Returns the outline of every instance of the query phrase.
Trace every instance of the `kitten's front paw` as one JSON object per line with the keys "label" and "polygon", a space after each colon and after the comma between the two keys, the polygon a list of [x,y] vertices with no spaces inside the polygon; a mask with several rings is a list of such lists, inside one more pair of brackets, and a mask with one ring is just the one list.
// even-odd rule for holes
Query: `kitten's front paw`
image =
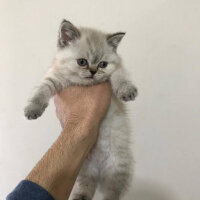
{"label": "kitten's front paw", "polygon": [[121,100],[125,101],[129,101],[134,100],[137,95],[138,92],[136,87],[134,85],[130,84],[122,84],[118,90],[117,95]]}
{"label": "kitten's front paw", "polygon": [[27,119],[32,120],[32,119],[36,119],[41,116],[45,109],[47,105],[43,106],[45,105],[42,105],[31,102],[26,108],[25,106],[24,113],[27,118]]}

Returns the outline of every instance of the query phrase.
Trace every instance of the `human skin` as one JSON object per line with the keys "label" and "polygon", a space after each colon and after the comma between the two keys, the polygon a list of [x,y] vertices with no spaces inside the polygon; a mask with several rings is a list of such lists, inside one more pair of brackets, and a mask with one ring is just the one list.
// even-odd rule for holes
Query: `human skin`
{"label": "human skin", "polygon": [[64,200],[68,199],[77,176],[84,160],[88,153],[94,145],[97,139],[98,135],[99,126],[107,111],[110,104],[111,94],[111,88],[109,82],[87,87],[85,86],[72,86],[60,92],[54,99],[57,117],[60,121],[63,130],[55,142],[26,178],[28,180],[36,183],[45,189],[57,200]]}

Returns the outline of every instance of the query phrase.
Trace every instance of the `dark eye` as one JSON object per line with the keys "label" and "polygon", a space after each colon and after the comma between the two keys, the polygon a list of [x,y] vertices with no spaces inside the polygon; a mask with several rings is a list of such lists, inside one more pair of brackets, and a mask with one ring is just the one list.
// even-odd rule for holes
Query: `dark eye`
{"label": "dark eye", "polygon": [[79,58],[81,59],[77,59],[77,62],[79,66],[87,66],[88,64],[87,60],[83,58]]}
{"label": "dark eye", "polygon": [[98,65],[98,67],[103,68],[105,68],[106,67],[108,63],[104,61],[100,62]]}

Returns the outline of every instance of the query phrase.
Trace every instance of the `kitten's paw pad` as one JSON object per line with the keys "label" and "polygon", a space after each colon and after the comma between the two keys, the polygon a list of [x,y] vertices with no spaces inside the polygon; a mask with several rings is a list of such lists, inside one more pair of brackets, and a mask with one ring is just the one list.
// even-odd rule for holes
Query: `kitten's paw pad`
{"label": "kitten's paw pad", "polygon": [[32,120],[32,119],[36,119],[41,116],[44,111],[46,107],[47,106],[43,106],[39,104],[30,103],[32,104],[30,104],[24,109],[24,113],[27,118],[27,119]]}
{"label": "kitten's paw pad", "polygon": [[119,98],[124,101],[130,101],[135,99],[138,93],[137,88],[135,86],[131,85],[125,85],[123,86],[119,89],[118,94]]}

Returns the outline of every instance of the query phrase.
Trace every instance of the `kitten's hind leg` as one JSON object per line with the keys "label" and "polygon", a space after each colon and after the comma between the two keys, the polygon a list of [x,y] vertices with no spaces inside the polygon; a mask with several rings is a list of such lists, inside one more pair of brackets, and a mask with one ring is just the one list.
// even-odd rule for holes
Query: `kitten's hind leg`
{"label": "kitten's hind leg", "polygon": [[96,190],[97,185],[97,181],[94,177],[90,177],[86,175],[79,175],[77,179],[73,191],[74,189],[71,200],[92,200],[93,197]]}
{"label": "kitten's hind leg", "polygon": [[116,172],[113,174],[109,176],[107,176],[101,184],[102,184],[101,187],[104,194],[104,200],[120,200],[122,196],[125,192],[127,190],[128,184],[129,186],[131,176],[129,172],[128,171],[124,171],[122,172]]}

